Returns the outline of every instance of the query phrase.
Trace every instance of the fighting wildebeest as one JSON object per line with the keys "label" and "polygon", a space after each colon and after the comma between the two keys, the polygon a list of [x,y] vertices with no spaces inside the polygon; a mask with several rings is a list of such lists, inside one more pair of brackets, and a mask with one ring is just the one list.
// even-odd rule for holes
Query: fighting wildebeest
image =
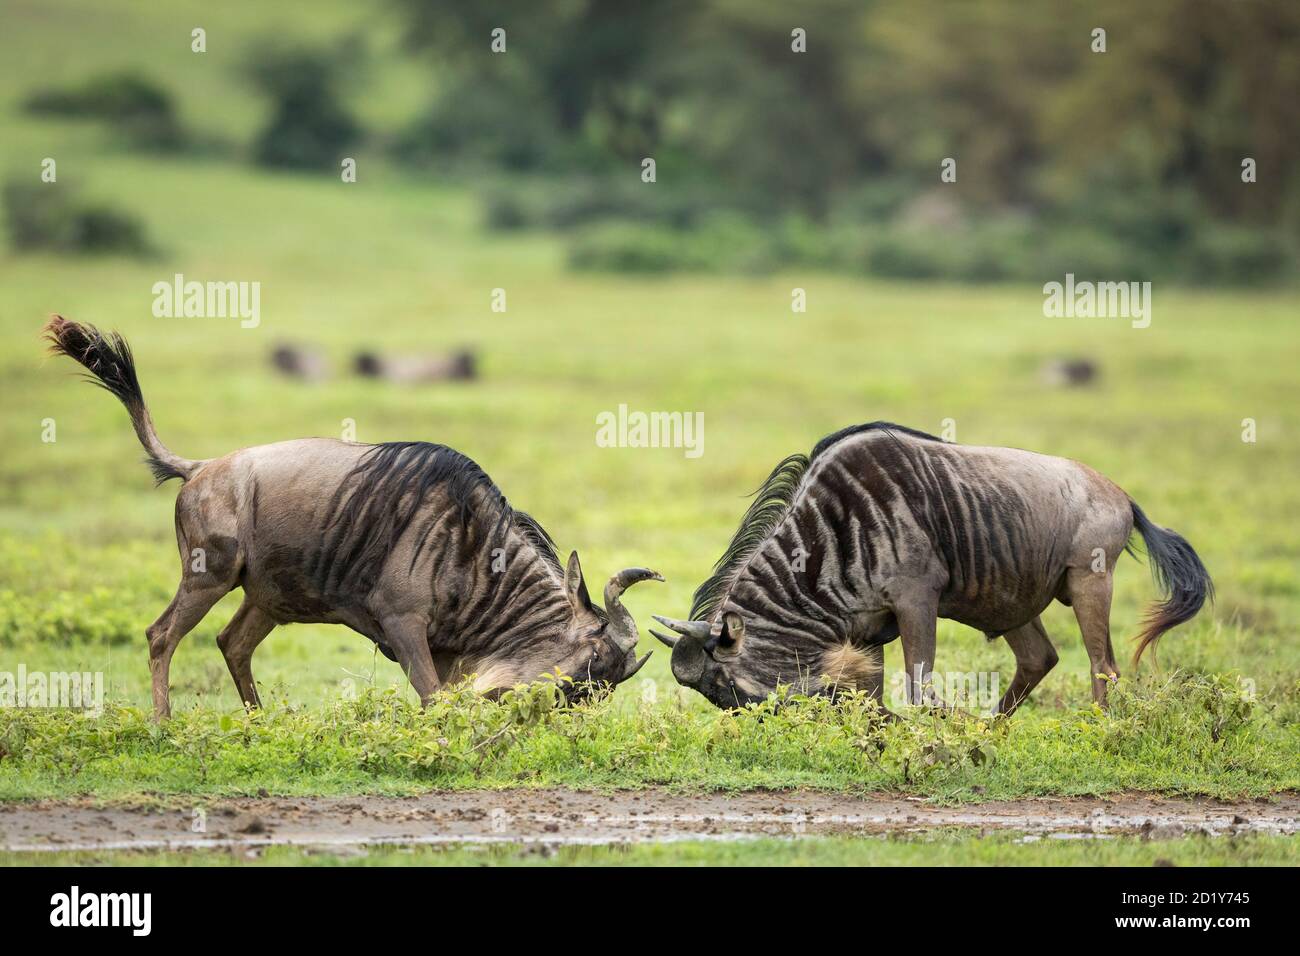
{"label": "fighting wildebeest", "polygon": [[1059,659],[1038,615],[1055,599],[1073,608],[1091,664],[1093,698],[1104,705],[1108,684],[1118,677],[1109,628],[1113,570],[1135,529],[1145,541],[1154,576],[1165,597],[1144,622],[1133,664],[1164,632],[1194,616],[1212,590],[1210,578],[1190,544],[1174,532],[1155,526],[1121,488],[1080,462],[1008,448],[963,446],[890,423],[878,422],[843,429],[819,441],[810,456],[794,455],[780,462],[760,489],[713,574],[696,592],[688,621],[655,617],[677,634],[652,633],[671,648],[674,677],[722,708],[758,701],[783,684],[805,693],[833,694],[840,687],[865,690],[882,699],[883,646],[901,637],[908,702],[937,704],[931,681],[939,616],[1005,639],[1015,654],[1016,672],[996,710],[1011,714]]}
{"label": "fighting wildebeest", "polygon": [[253,652],[278,623],[343,623],[374,641],[383,653],[400,664],[423,703],[443,684],[472,676],[476,688],[490,695],[558,670],[573,679],[564,687],[570,700],[630,678],[646,661],[636,659],[637,627],[619,598],[632,583],[663,578],[645,567],[622,570],[608,581],[602,610],[589,598],[576,551],[562,567],[549,536],[531,516],[513,509],[484,471],[469,458],[445,446],[420,442],[362,444],[314,438],[251,447],[203,462],[173,455],[159,439],[142,395],[130,349],[121,336],[54,316],[46,329],[53,351],[75,359],[125,405],[158,484],[175,477],[184,482],[176,501],[175,522],[183,580],[169,606],[147,630],[155,714],[169,716],[169,664],[178,643],[226,593],[242,586],[244,602],[216,640],[244,703],[260,704],[250,665]]}

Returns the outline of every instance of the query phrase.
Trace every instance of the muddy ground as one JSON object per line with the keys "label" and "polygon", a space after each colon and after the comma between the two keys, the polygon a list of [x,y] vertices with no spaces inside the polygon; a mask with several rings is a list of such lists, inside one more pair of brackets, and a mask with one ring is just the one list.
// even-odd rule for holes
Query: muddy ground
{"label": "muddy ground", "polygon": [[1011,831],[1032,835],[1079,835],[1142,834],[1159,840],[1188,834],[1300,833],[1300,793],[1247,803],[1125,795],[1108,798],[1047,798],[937,807],[917,798],[882,795],[855,796],[798,791],[725,794],[676,794],[653,790],[603,793],[555,790],[515,790],[502,792],[435,792],[413,797],[232,798],[166,808],[101,805],[91,800],[0,803],[0,849],[15,851],[63,850],[229,848],[275,845],[328,846],[504,842],[517,843],[596,844],[694,839],[740,839],[757,836],[841,835],[920,832],[940,828]]}

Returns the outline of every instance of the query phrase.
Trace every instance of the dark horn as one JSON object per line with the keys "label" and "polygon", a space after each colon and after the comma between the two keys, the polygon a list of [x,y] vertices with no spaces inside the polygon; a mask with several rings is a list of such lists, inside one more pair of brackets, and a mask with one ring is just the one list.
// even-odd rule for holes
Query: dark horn
{"label": "dark horn", "polygon": [[694,637],[702,641],[707,640],[710,635],[710,623],[703,621],[683,621],[656,615],[652,615],[655,620],[668,627],[680,635]]}
{"label": "dark horn", "polygon": [[644,665],[653,653],[653,650],[648,652],[638,660],[635,663],[624,675],[623,680],[627,680],[634,676]]}
{"label": "dark horn", "polygon": [[670,636],[650,628],[649,633],[669,648],[672,649],[681,638],[677,636]]}
{"label": "dark horn", "polygon": [[638,567],[623,570],[611,577],[604,590],[605,608],[610,620],[610,634],[622,649],[630,651],[638,642],[638,633],[636,624],[630,613],[621,604],[620,597],[627,588],[642,581],[653,580],[663,582],[663,577],[653,570]]}

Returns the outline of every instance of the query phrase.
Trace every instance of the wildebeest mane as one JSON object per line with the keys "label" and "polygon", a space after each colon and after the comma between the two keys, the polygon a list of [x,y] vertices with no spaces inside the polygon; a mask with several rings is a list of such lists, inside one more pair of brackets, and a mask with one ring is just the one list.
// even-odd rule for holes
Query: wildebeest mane
{"label": "wildebeest mane", "polygon": [[[462,529],[475,524],[482,530],[486,548],[512,526],[561,577],[563,573],[552,539],[534,518],[511,507],[502,492],[476,462],[452,448],[439,444],[412,441],[382,443],[371,446],[337,489],[331,503],[329,530],[323,556],[326,588],[332,590],[345,581],[368,591],[377,579],[385,561],[418,516],[428,496],[441,488],[458,511]],[[432,516],[420,537],[411,560],[411,568],[429,544],[428,532],[437,516]]]}
{"label": "wildebeest mane", "polygon": [[922,431],[884,421],[877,421],[869,423],[856,425],[846,427],[821,439],[814,448],[810,456],[810,462],[815,460],[832,446],[845,439],[864,432],[873,431],[880,431],[905,434],[912,437],[939,442],[944,441],[940,438]]}
{"label": "wildebeest mane", "polygon": [[716,610],[733,578],[789,511],[804,475],[811,464],[832,447],[847,438],[868,431],[896,432],[927,440],[943,441],[935,436],[910,428],[882,421],[845,427],[823,438],[815,445],[810,455],[794,454],[782,460],[753,495],[755,499],[745,514],[732,540],[714,567],[712,575],[695,591],[689,617],[693,620],[706,620]]}

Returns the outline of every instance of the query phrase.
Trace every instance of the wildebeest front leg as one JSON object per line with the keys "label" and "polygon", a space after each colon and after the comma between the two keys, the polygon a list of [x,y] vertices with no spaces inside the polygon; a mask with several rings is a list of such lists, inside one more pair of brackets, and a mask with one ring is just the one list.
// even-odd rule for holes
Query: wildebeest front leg
{"label": "wildebeest front leg", "polygon": [[1066,575],[1072,605],[1089,659],[1093,698],[1099,704],[1105,707],[1108,688],[1119,676],[1111,641],[1109,623],[1113,578],[1110,570],[1095,572],[1088,568],[1071,568]]}
{"label": "wildebeest front leg", "polygon": [[935,657],[938,601],[936,594],[918,594],[895,605],[894,612],[898,621],[904,657],[906,698],[909,704],[937,707],[943,705],[933,687],[932,671]]}
{"label": "wildebeest front leg", "polygon": [[871,676],[865,684],[859,686],[858,689],[864,691],[874,699],[879,708],[881,715],[887,720],[891,721],[899,719],[897,715],[887,707],[884,698],[884,645],[874,645],[865,649],[863,653],[870,659]]}
{"label": "wildebeest front leg", "polygon": [[428,644],[428,623],[425,618],[413,615],[388,618],[380,621],[385,643],[392,648],[401,666],[420,698],[422,706],[426,705],[439,688],[440,684]]}
{"label": "wildebeest front leg", "polygon": [[1058,661],[1058,655],[1038,616],[1030,622],[1005,634],[1005,639],[1016,657],[1016,670],[1009,688],[998,705],[996,713],[1010,716]]}
{"label": "wildebeest front leg", "polygon": [[217,637],[217,642],[239,693],[241,701],[246,707],[257,708],[261,706],[251,668],[251,660],[254,650],[275,626],[275,622],[265,612],[251,604],[246,597],[236,614]]}

